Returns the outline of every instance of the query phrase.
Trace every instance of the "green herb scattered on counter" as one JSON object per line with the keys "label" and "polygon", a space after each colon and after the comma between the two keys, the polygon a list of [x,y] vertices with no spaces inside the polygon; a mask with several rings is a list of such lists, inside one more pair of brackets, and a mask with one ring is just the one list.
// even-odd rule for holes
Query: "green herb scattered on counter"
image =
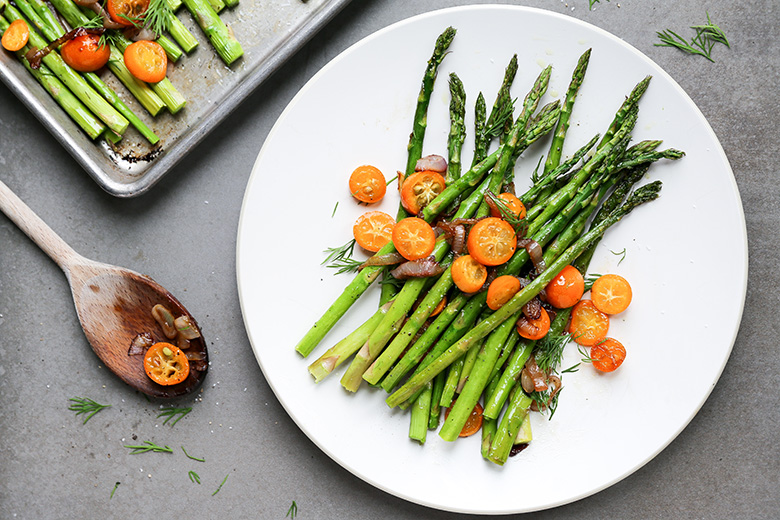
{"label": "green herb scattered on counter", "polygon": [[[589,0],[589,10],[592,10],[594,6],[596,3],[600,3],[600,0]],[[608,1],[610,0],[606,0]]]}
{"label": "green herb scattered on counter", "polygon": [[183,446],[181,448],[187,457],[193,460],[201,462],[205,462],[205,459],[203,458],[199,458],[192,456],[186,452],[186,451]]}
{"label": "green herb scattered on counter", "polygon": [[74,403],[68,409],[72,411],[75,411],[77,416],[83,414],[90,414],[84,419],[83,424],[84,424],[97,413],[103,409],[112,406],[100,404],[88,398],[75,397],[68,400]]}
{"label": "green herb scattered on counter", "polygon": [[225,477],[221,483],[218,487],[212,494],[212,496],[216,495],[221,489],[226,481],[227,481],[229,474],[225,476]]}
{"label": "green herb scattered on counter", "polygon": [[191,470],[191,471],[188,472],[189,479],[194,483],[201,484],[199,475],[195,472]]}
{"label": "green herb scattered on counter", "polygon": [[180,415],[170,424],[173,426],[182,418],[192,411],[192,407],[180,408],[173,407],[164,408],[158,415],[157,418],[163,417],[167,417],[163,423],[166,424],[177,415]]}
{"label": "green herb scattered on counter", "polygon": [[120,484],[120,482],[116,482],[114,486],[111,491],[110,495],[110,499],[113,498],[115,492]]}
{"label": "green herb scattered on counter", "polygon": [[688,53],[703,56],[712,62],[715,60],[711,57],[712,49],[716,43],[721,43],[730,49],[730,44],[723,30],[712,22],[707,12],[707,24],[689,26],[697,32],[690,42],[676,33],[668,29],[664,31],[656,32],[662,43],[656,43],[655,46],[659,46],[674,47]]}
{"label": "green herb scattered on counter", "polygon": [[285,517],[287,518],[288,517],[294,520],[297,514],[297,505],[295,501],[292,501],[292,504],[289,509]]}
{"label": "green herb scattered on counter", "polygon": [[337,201],[333,209],[331,217],[332,218],[334,217],[339,204],[339,202]]}
{"label": "green herb scattered on counter", "polygon": [[162,447],[155,444],[150,441],[144,441],[144,445],[124,445],[123,447],[134,450],[130,454],[136,454],[148,452],[156,452],[173,453],[173,451],[170,447],[166,446]]}

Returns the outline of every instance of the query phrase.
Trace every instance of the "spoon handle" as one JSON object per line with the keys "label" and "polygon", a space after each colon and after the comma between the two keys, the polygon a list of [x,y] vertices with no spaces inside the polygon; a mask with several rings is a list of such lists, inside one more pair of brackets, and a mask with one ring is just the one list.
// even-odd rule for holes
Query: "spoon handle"
{"label": "spoon handle", "polygon": [[9,188],[0,180],[0,210],[13,222],[36,244],[64,270],[67,271],[67,266],[73,261],[82,257],[66,243]]}

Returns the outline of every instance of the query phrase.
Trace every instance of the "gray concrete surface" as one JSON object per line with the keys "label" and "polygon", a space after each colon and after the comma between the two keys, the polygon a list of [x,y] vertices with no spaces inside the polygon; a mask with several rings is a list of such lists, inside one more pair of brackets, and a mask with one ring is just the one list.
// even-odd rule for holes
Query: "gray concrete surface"
{"label": "gray concrete surface", "polygon": [[[356,0],[257,91],[193,153],[145,197],[121,201],[104,194],[5,87],[0,85],[0,177],[82,255],[146,272],[182,298],[207,331],[213,362],[203,393],[176,402],[195,410],[172,429],[156,417],[160,402],[150,402],[115,379],[93,356],[76,321],[67,284],[59,269],[7,219],[0,215],[0,519],[260,518],[282,520],[295,500],[299,519],[391,519],[460,517],[412,504],[371,487],[328,458],[294,425],[262,377],[243,328],[235,280],[235,238],[242,196],[254,159],[273,123],[298,89],[323,65],[353,43],[388,24],[425,11],[473,2],[450,0]],[[512,3],[544,8],[592,23],[625,39],[668,71],[699,106],[718,136],[731,163],[745,208],[750,254],[750,277],[742,326],[726,370],[701,411],[670,446],[633,475],[590,498],[530,516],[536,518],[627,519],[648,518],[755,519],[780,517],[779,349],[780,321],[777,310],[780,204],[776,150],[780,71],[780,5],[774,0],[708,1],[612,0],[589,12],[587,0],[530,0]],[[706,11],[726,32],[733,46],[714,50],[715,62],[654,46],[656,29],[701,23]],[[71,396],[87,396],[114,406],[83,425],[67,408]],[[121,446],[136,439],[169,444],[176,452],[169,456],[132,456]],[[712,246],[714,263],[732,237]],[[201,486],[188,481],[188,470],[199,473]],[[207,462],[188,461],[179,446]],[[697,367],[673,366],[682,376]],[[211,495],[227,474],[228,478],[218,495]],[[712,283],[729,283],[729,272]]]}

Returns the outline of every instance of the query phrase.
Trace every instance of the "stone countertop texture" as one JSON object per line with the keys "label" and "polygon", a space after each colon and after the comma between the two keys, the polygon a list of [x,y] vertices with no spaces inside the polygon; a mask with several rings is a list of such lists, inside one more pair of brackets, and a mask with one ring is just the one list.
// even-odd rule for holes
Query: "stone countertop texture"
{"label": "stone countertop texture", "polygon": [[[392,23],[423,12],[470,3],[453,0],[354,0],[242,104],[218,129],[147,194],[133,199],[119,200],[104,193],[5,86],[0,86],[0,178],[82,255],[148,273],[183,300],[207,332],[213,362],[203,392],[176,403],[196,410],[163,435],[159,405],[132,391],[103,368],[89,348],[74,314],[68,284],[59,269],[5,217],[0,215],[0,519],[260,518],[282,520],[295,500],[299,519],[384,520],[418,518],[468,518],[410,503],[379,490],[351,474],[319,450],[290,419],[262,376],[244,330],[236,285],[235,260],[236,231],[243,195],[258,150],[285,106],[312,75],[351,44]],[[638,471],[604,491],[565,506],[523,516],[547,519],[768,519],[780,517],[780,359],[777,296],[780,286],[780,188],[776,156],[780,110],[780,4],[774,0],[723,1],[604,0],[589,11],[588,0],[503,2],[542,8],[591,23],[624,39],[664,68],[696,103],[716,133],[733,168],[745,211],[749,249],[749,281],[741,328],[725,371],[700,412],[670,445]],[[655,47],[657,29],[686,27],[704,21],[707,13],[726,32],[732,48],[715,47],[715,63],[668,48]],[[84,425],[68,408],[68,397],[87,396],[113,406]],[[175,449],[174,456],[130,456],[122,444],[158,438]],[[734,238],[724,236],[722,243],[712,244],[713,263]],[[180,446],[208,460],[202,464],[183,458]],[[201,476],[200,486],[187,479],[190,468]],[[197,235],[170,233],[170,229],[198,229]],[[170,251],[196,251],[172,261]],[[674,366],[681,377],[696,367]],[[218,494],[211,496],[226,474],[230,476]],[[733,272],[711,282],[727,284]]]}

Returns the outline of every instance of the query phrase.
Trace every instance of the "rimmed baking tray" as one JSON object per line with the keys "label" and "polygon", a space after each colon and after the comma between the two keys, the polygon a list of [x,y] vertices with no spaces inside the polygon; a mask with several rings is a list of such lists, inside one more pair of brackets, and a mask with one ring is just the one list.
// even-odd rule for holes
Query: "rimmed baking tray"
{"label": "rimmed baking tray", "polygon": [[200,46],[169,69],[168,77],[187,100],[187,106],[176,115],[163,111],[155,117],[150,116],[108,71],[101,72],[101,78],[115,90],[135,113],[160,137],[160,142],[152,147],[132,126],[117,145],[109,145],[104,139],[90,140],[25,69],[11,53],[0,52],[0,78],[31,111],[104,190],[117,197],[134,197],[146,192],[244,100],[261,83],[351,0],[292,0],[280,1],[242,0],[236,8],[223,10],[219,15],[234,32],[245,52],[243,57],[230,67],[224,65],[190,14],[182,7],[178,13],[180,19],[200,42]]}

